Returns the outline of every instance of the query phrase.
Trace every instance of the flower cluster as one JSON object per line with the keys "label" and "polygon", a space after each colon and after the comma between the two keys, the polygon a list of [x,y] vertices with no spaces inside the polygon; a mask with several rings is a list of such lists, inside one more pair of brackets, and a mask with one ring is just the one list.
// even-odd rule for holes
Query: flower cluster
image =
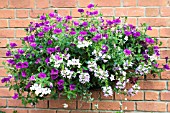
{"label": "flower cluster", "polygon": [[[40,22],[30,22],[29,27],[25,29],[28,34],[22,40],[22,48],[16,49],[17,44],[13,43],[7,44],[8,50],[5,55],[10,58],[4,63],[5,67],[11,76],[2,79],[1,82],[5,83],[17,92],[13,97],[14,99],[21,98],[24,104],[31,103],[35,103],[49,95],[53,98],[55,98],[59,95],[66,95],[67,99],[75,98],[79,95],[85,95],[84,92],[89,93],[90,89],[99,88],[104,92],[104,96],[111,96],[113,92],[126,94],[127,95],[134,95],[140,89],[138,79],[141,76],[147,76],[147,74],[158,74],[163,71],[157,62],[157,59],[160,55],[157,39],[151,37],[146,34],[146,30],[151,30],[153,29],[149,26],[143,23],[140,29],[133,25],[126,23],[126,18],[114,18],[110,20],[103,17],[101,13],[96,10],[94,4],[90,4],[87,6],[89,10],[85,12],[84,9],[77,9],[81,16],[78,20],[74,20],[71,16],[62,17],[55,11],[49,14],[39,16]],[[164,69],[169,70],[168,61],[168,57],[166,57],[166,64],[163,65]],[[132,88],[126,89],[126,83],[134,84]]]}

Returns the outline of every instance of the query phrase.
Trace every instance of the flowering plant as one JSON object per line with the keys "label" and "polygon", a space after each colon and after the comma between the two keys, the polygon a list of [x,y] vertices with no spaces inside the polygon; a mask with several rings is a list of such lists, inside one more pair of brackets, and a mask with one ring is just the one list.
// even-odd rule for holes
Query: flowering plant
{"label": "flowering plant", "polygon": [[[86,12],[82,9],[77,9],[81,16],[78,20],[73,20],[71,16],[62,17],[58,15],[57,11],[51,13],[46,15],[41,15],[40,18],[41,22],[37,23],[30,22],[29,26],[26,30],[27,36],[22,39],[23,48],[16,49],[16,43],[11,43],[7,46],[9,50],[7,51],[6,56],[13,57],[4,64],[10,76],[2,79],[1,82],[6,84],[11,89],[15,90],[17,93],[14,94],[13,98],[22,100],[23,104],[32,103],[36,103],[40,100],[45,99],[48,94],[50,97],[55,98],[59,95],[64,95],[69,99],[78,97],[77,95],[85,96],[89,95],[89,89],[97,88],[101,88],[105,96],[112,96],[113,92],[126,94],[127,95],[134,95],[140,88],[137,81],[140,76],[145,76],[150,73],[154,74],[158,74],[164,70],[159,68],[156,57],[160,55],[157,39],[146,35],[146,30],[152,30],[152,28],[143,23],[140,30],[133,25],[126,23],[126,18],[114,18],[111,20],[104,20],[101,13],[98,12],[93,4],[88,4],[89,11]],[[132,83],[132,88],[128,89],[125,87],[127,83]],[[170,69],[168,65],[168,58],[166,58],[166,64],[164,66],[165,69]],[[12,82],[11,78],[14,78]]]}

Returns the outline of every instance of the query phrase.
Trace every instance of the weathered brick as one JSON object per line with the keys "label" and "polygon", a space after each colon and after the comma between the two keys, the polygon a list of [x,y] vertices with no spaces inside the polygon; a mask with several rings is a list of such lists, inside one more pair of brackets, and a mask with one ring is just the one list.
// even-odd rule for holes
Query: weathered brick
{"label": "weathered brick", "polygon": [[152,112],[150,111],[162,112],[160,111],[165,112],[166,110],[166,103],[162,102],[137,102],[137,110],[144,111],[149,111]]}
{"label": "weathered brick", "polygon": [[14,91],[12,89],[10,92],[8,88],[0,88],[0,96],[9,96],[7,97],[12,96],[14,95]]}
{"label": "weathered brick", "polygon": [[0,38],[14,38],[14,30],[12,29],[0,29]]}
{"label": "weathered brick", "polygon": [[[0,48],[0,57],[6,57],[6,55],[7,49],[3,48]],[[2,74],[1,72],[0,74]]]}
{"label": "weathered brick", "polygon": [[20,28],[27,27],[29,26],[27,25],[31,24],[29,23],[34,21],[29,19],[30,20],[21,19],[17,19],[19,20],[11,20],[9,21],[11,29],[13,27],[17,28],[15,27],[22,27]]}
{"label": "weathered brick", "polygon": [[36,8],[48,8],[49,6],[49,0],[37,0],[36,3]]}
{"label": "weathered brick", "polygon": [[146,8],[146,16],[151,17],[160,15],[159,14],[159,8]]}
{"label": "weathered brick", "polygon": [[69,113],[98,113],[98,111],[94,111],[90,110],[86,111],[88,110],[84,111],[80,110],[73,110]]}
{"label": "weathered brick", "polygon": [[166,101],[170,100],[170,92],[161,92],[161,96],[160,94],[161,99],[159,100],[165,100]]}
{"label": "weathered brick", "polygon": [[8,6],[8,0],[0,0],[0,8],[7,8]]}
{"label": "weathered brick", "polygon": [[136,110],[135,109],[135,102],[122,102],[122,109],[126,111]]}
{"label": "weathered brick", "polygon": [[144,100],[144,93],[142,92],[138,92],[136,95],[132,96],[126,96],[122,94],[119,94],[115,93],[115,100],[125,100],[126,97],[128,101],[129,100]]}
{"label": "weathered brick", "polygon": [[40,101],[36,104],[36,108],[48,108],[48,100],[44,100]]}
{"label": "weathered brick", "polygon": [[161,79],[170,80],[170,71],[165,71],[161,73]]}
{"label": "weathered brick", "polygon": [[145,92],[145,100],[158,100],[159,98],[159,92]]}
{"label": "weathered brick", "polygon": [[160,53],[161,58],[164,58],[170,56],[170,50],[161,50]]}
{"label": "weathered brick", "polygon": [[159,29],[155,28],[152,28],[152,30],[147,30],[146,34],[152,37],[159,37]]}
{"label": "weathered brick", "polygon": [[144,16],[144,8],[118,8],[114,9],[116,10],[116,16],[128,16],[132,17],[135,16],[133,17],[140,16]]}
{"label": "weathered brick", "polygon": [[30,104],[26,104],[28,105],[26,106],[23,105],[21,100],[8,99],[8,106],[13,107],[33,107],[35,106],[31,106]]}
{"label": "weathered brick", "polygon": [[61,16],[66,16],[70,15],[70,10],[68,9],[58,9],[58,14]]}
{"label": "weathered brick", "polygon": [[2,107],[7,106],[7,102],[6,99],[0,98],[0,107]]}
{"label": "weathered brick", "polygon": [[17,10],[16,13],[17,18],[28,18],[29,12],[29,10],[25,10],[21,9],[23,10]]}
{"label": "weathered brick", "polygon": [[170,37],[170,28],[161,28],[160,31],[160,37]]}
{"label": "weathered brick", "polygon": [[97,4],[97,6],[111,6],[109,7],[114,6],[120,6],[121,3],[120,0],[109,0],[109,2],[103,2],[103,0],[94,0],[94,4]]}
{"label": "weathered brick", "polygon": [[55,7],[76,7],[77,3],[77,1],[75,0],[52,0],[52,6]]}
{"label": "weathered brick", "polygon": [[114,102],[113,100],[113,102],[99,101],[96,101],[92,102],[92,109],[96,110],[94,109],[96,109],[95,105],[98,105],[98,110],[120,110],[120,106],[119,102]]}
{"label": "weathered brick", "polygon": [[17,111],[17,113],[28,113],[28,110],[26,109],[22,109],[10,108],[0,108],[0,110],[6,113],[14,113],[14,111]]}
{"label": "weathered brick", "polygon": [[170,113],[170,103],[168,103],[168,110]]}
{"label": "weathered brick", "polygon": [[26,36],[26,32],[23,28],[21,31],[21,29],[17,30],[19,29],[16,29],[16,33],[14,34],[16,34],[16,38],[21,38]]}
{"label": "weathered brick", "polygon": [[91,0],[78,0],[78,3],[79,7],[87,7]]}
{"label": "weathered brick", "polygon": [[170,90],[170,82],[168,82],[168,90]]}
{"label": "weathered brick", "polygon": [[51,12],[54,12],[54,10],[50,9],[51,10],[44,9],[40,10],[38,9],[34,9],[36,10],[31,10],[30,13],[30,17],[33,18],[37,18],[39,14],[40,15],[47,14]]}
{"label": "weathered brick", "polygon": [[166,6],[167,5],[167,1],[165,0],[138,0],[138,5],[141,6]]}
{"label": "weathered brick", "polygon": [[86,110],[91,109],[91,103],[89,102],[82,101],[78,101],[78,109],[82,109]]}
{"label": "weathered brick", "polygon": [[163,16],[167,17],[170,16],[170,7],[161,7],[160,10],[161,16],[165,17]]}
{"label": "weathered brick", "polygon": [[110,17],[114,16],[114,9],[112,8],[101,8],[100,12],[104,15],[102,16],[112,16]]}
{"label": "weathered brick", "polygon": [[9,8],[34,8],[34,0],[9,0]]}
{"label": "weathered brick", "polygon": [[166,89],[166,82],[164,81],[152,81],[146,80],[148,81],[141,81],[140,84],[141,89],[150,90],[161,90]]}
{"label": "weathered brick", "polygon": [[56,110],[29,110],[29,113],[56,113]]}
{"label": "weathered brick", "polygon": [[6,20],[0,20],[0,28],[4,28],[8,27],[8,21]]}
{"label": "weathered brick", "polygon": [[0,19],[3,18],[3,19],[7,19],[14,18],[14,10],[10,9],[12,10],[6,9],[2,10],[0,10]]}
{"label": "weathered brick", "polygon": [[21,47],[22,43],[22,40],[16,39],[12,39],[11,38],[10,43],[13,42],[11,43],[16,43],[17,45],[17,47]]}
{"label": "weathered brick", "polygon": [[7,39],[0,39],[0,47],[6,47],[6,45],[8,41]]}
{"label": "weathered brick", "polygon": [[137,5],[136,0],[123,0],[123,4],[124,2],[123,6],[136,6]]}

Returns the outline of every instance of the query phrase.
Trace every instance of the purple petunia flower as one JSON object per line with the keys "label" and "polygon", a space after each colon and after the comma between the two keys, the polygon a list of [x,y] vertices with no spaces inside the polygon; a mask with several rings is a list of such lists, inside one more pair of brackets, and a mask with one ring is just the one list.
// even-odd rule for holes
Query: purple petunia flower
{"label": "purple petunia flower", "polygon": [[92,27],[88,30],[91,32],[96,32],[97,31],[95,27]]}
{"label": "purple petunia flower", "polygon": [[22,77],[26,77],[27,75],[25,71],[22,71]]}
{"label": "purple petunia flower", "polygon": [[46,78],[46,74],[42,72],[40,73],[39,73],[38,77],[41,78]]}
{"label": "purple petunia flower", "polygon": [[59,52],[61,51],[60,47],[56,47],[56,51]]}
{"label": "purple petunia flower", "polygon": [[86,7],[90,9],[94,7],[94,4],[90,4]]}
{"label": "purple petunia flower", "polygon": [[23,62],[22,64],[22,68],[27,68],[28,66],[28,62]]}
{"label": "purple petunia flower", "polygon": [[64,84],[64,80],[62,79],[61,79],[56,83],[60,86]]}
{"label": "purple petunia flower", "polygon": [[125,35],[128,36],[132,35],[131,34],[131,32],[129,31],[125,31]]}
{"label": "purple petunia flower", "polygon": [[154,67],[158,68],[159,64],[154,64]]}
{"label": "purple petunia flower", "polygon": [[52,32],[55,34],[60,34],[62,31],[62,29],[57,28]]}
{"label": "purple petunia flower", "polygon": [[117,19],[113,20],[113,24],[117,24],[121,23],[121,21],[118,17]]}
{"label": "purple petunia flower", "polygon": [[61,90],[65,87],[63,85],[59,85],[58,88],[60,90]]}
{"label": "purple petunia flower", "polygon": [[28,40],[31,44],[31,42],[35,42],[35,35],[30,35],[28,38]]}
{"label": "purple petunia flower", "polygon": [[80,31],[80,34],[83,36],[87,35],[87,32],[85,31]]}
{"label": "purple petunia flower", "polygon": [[93,15],[98,15],[98,11],[96,10],[97,11],[93,11]]}
{"label": "purple petunia flower", "polygon": [[6,77],[2,79],[1,78],[1,83],[9,82],[12,77],[13,76],[8,76],[10,77]]}
{"label": "purple petunia flower", "polygon": [[18,94],[16,93],[13,94],[15,95],[11,97],[14,99],[17,99],[18,98]]}
{"label": "purple petunia flower", "polygon": [[51,18],[55,17],[55,13],[53,12],[52,11],[49,15],[50,19]]}
{"label": "purple petunia flower", "polygon": [[86,14],[90,16],[90,15],[94,15],[93,12],[87,11],[86,10]]}
{"label": "purple petunia flower", "polygon": [[50,54],[54,52],[55,52],[55,48],[47,48],[47,53]]}
{"label": "purple petunia flower", "polygon": [[59,55],[55,55],[55,59],[57,60],[61,60],[62,59]]}
{"label": "purple petunia flower", "polygon": [[46,20],[46,18],[43,14],[41,17],[40,15],[40,20]]}
{"label": "purple petunia flower", "polygon": [[25,51],[21,49],[18,49],[18,54],[23,54]]}
{"label": "purple petunia flower", "polygon": [[52,44],[53,41],[52,40],[48,40],[47,44],[49,45]]}
{"label": "purple petunia flower", "polygon": [[78,9],[78,12],[83,13],[84,13],[84,10],[82,9]]}
{"label": "purple petunia flower", "polygon": [[6,54],[6,56],[11,56],[12,55],[10,51],[7,51]]}
{"label": "purple petunia flower", "polygon": [[79,22],[75,21],[73,22],[74,26],[78,26],[79,24]]}
{"label": "purple petunia flower", "polygon": [[130,55],[131,53],[132,52],[128,49],[125,49],[124,51],[125,55]]}
{"label": "purple petunia flower", "polygon": [[39,64],[41,62],[41,58],[38,58],[35,62],[35,64]]}
{"label": "purple petunia flower", "polygon": [[84,39],[82,36],[78,36],[78,40],[81,41],[85,40]]}
{"label": "purple petunia flower", "polygon": [[13,48],[17,46],[17,44],[15,43],[10,43],[10,47]]}
{"label": "purple petunia flower", "polygon": [[169,68],[168,64],[166,64],[162,67],[165,68],[163,69],[170,70],[170,66]]}
{"label": "purple petunia flower", "polygon": [[84,22],[83,21],[82,26],[87,27],[88,26],[88,22]]}
{"label": "purple petunia flower", "polygon": [[97,34],[97,35],[92,38],[92,39],[94,42],[98,42],[102,37],[101,34]]}
{"label": "purple petunia flower", "polygon": [[77,85],[72,84],[71,83],[69,87],[71,91],[72,90],[75,90],[76,86]]}
{"label": "purple petunia flower", "polygon": [[154,44],[154,40],[151,38],[145,38],[145,42],[149,44]]}
{"label": "purple petunia flower", "polygon": [[20,62],[16,64],[16,68],[19,69],[23,68],[22,67],[22,63]]}
{"label": "purple petunia flower", "polygon": [[103,34],[103,38],[106,39],[108,38],[108,34]]}
{"label": "purple petunia flower", "polygon": [[35,81],[35,76],[33,75],[28,79],[31,81]]}
{"label": "purple petunia flower", "polygon": [[52,69],[50,75],[51,75],[51,79],[54,80],[58,77],[58,75],[59,71],[55,69]]}
{"label": "purple petunia flower", "polygon": [[38,45],[35,43],[30,43],[30,46],[34,48]]}
{"label": "purple petunia flower", "polygon": [[140,36],[140,32],[136,32],[134,33],[133,34],[134,37],[139,37]]}
{"label": "purple petunia flower", "polygon": [[50,62],[50,58],[48,56],[45,60],[46,63],[48,64]]}
{"label": "purple petunia flower", "polygon": [[45,26],[43,29],[44,32],[47,32],[51,29],[49,27]]}
{"label": "purple petunia flower", "polygon": [[8,62],[8,63],[12,65],[15,65],[15,61],[12,59],[10,59],[6,61]]}
{"label": "purple petunia flower", "polygon": [[152,30],[151,26],[148,26],[147,30]]}
{"label": "purple petunia flower", "polygon": [[66,20],[71,20],[72,18],[72,16],[66,16],[66,18],[65,16]]}
{"label": "purple petunia flower", "polygon": [[70,34],[71,35],[75,35],[77,33],[75,31],[71,31]]}
{"label": "purple petunia flower", "polygon": [[105,45],[103,45],[102,48],[102,54],[106,53],[108,51],[108,47]]}
{"label": "purple petunia flower", "polygon": [[108,25],[112,25],[113,23],[114,22],[110,20],[106,20],[106,21]]}
{"label": "purple petunia flower", "polygon": [[14,55],[15,60],[16,59],[19,59],[21,57],[19,56],[21,55],[18,54]]}
{"label": "purple petunia flower", "polygon": [[38,37],[43,37],[44,35],[44,33],[43,32],[39,32],[38,35]]}
{"label": "purple petunia flower", "polygon": [[29,89],[31,87],[31,83],[29,82],[25,87],[25,89]]}

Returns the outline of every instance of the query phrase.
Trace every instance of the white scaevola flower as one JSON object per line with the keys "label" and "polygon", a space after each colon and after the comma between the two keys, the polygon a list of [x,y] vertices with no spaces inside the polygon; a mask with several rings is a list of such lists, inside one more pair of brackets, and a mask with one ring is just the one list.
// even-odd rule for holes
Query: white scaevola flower
{"label": "white scaevola flower", "polygon": [[124,40],[127,41],[128,40],[128,36],[125,36]]}
{"label": "white scaevola flower", "polygon": [[112,96],[113,95],[113,91],[111,87],[112,86],[107,86],[109,87],[102,87],[102,88],[104,95],[104,96],[109,97],[107,96]]}
{"label": "white scaevola flower", "polygon": [[68,104],[64,103],[63,106],[64,108],[68,108]]}

